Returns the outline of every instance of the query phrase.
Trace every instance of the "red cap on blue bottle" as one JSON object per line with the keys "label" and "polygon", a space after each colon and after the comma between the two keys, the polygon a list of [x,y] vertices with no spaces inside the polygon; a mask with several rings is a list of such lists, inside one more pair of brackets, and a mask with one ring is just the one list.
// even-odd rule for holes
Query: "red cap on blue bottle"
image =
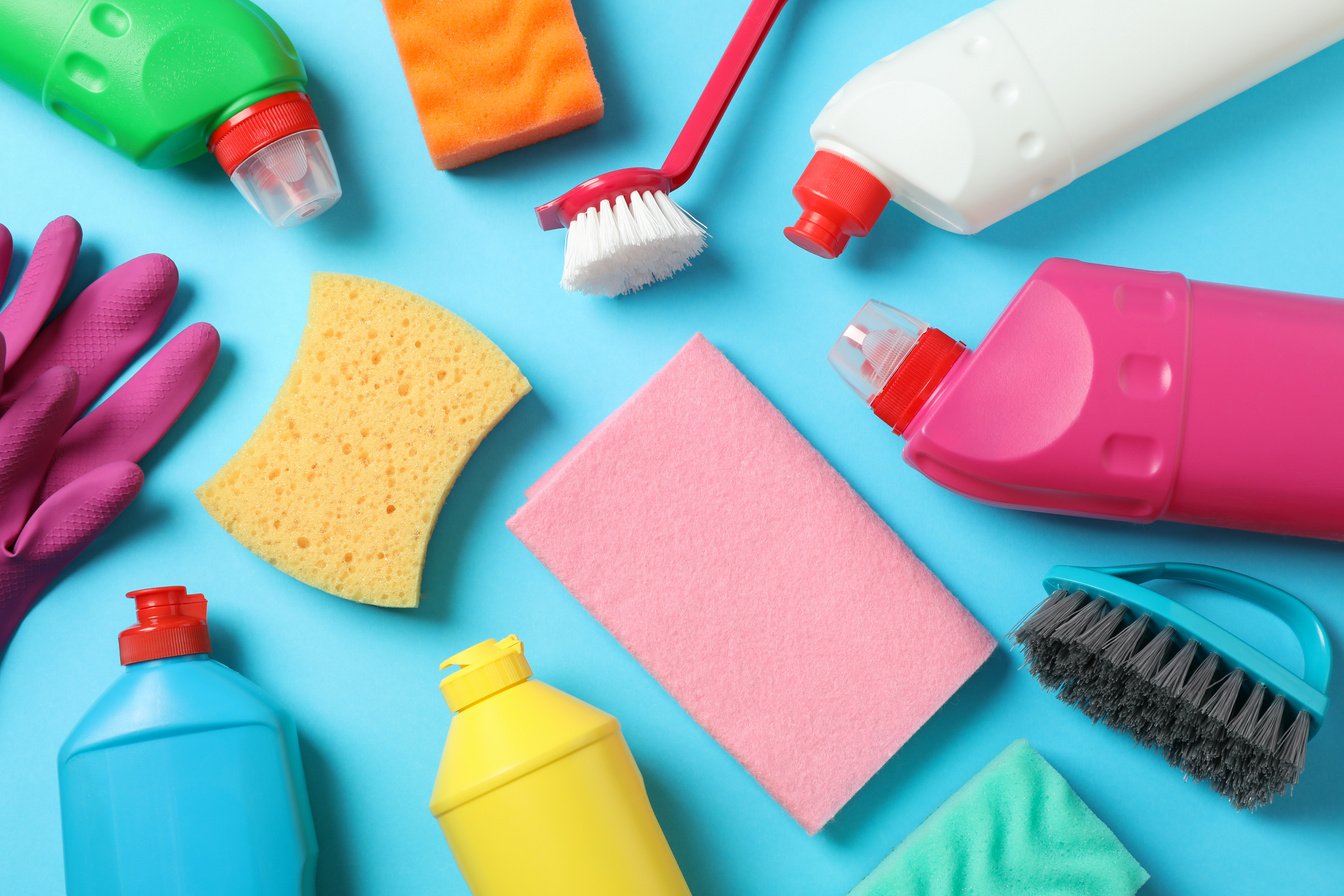
{"label": "red cap on blue bottle", "polygon": [[119,637],[120,657],[123,665],[192,654],[208,653],[211,645],[206,616],[208,603],[202,594],[190,594],[182,586],[163,586],[128,592],[126,596],[135,600],[138,624],[123,631]]}

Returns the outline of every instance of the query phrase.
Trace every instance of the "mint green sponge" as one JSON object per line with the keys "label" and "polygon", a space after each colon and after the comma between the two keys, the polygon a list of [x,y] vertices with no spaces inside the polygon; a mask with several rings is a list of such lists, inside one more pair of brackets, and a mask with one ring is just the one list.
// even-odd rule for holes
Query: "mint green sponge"
{"label": "mint green sponge", "polygon": [[944,803],[851,892],[850,896],[1132,896],[1150,877],[1100,819],[1082,801],[1062,776],[1024,739],[1010,745]]}

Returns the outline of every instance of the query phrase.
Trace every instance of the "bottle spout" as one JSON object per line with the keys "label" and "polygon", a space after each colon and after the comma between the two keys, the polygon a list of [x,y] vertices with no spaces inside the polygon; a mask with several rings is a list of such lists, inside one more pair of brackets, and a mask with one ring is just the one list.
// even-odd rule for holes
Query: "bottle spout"
{"label": "bottle spout", "polygon": [[191,654],[208,653],[211,648],[207,618],[207,602],[202,594],[188,593],[186,588],[179,586],[163,586],[128,592],[126,596],[136,601],[137,624],[121,632],[118,640],[122,665]]}
{"label": "bottle spout", "polygon": [[829,259],[838,257],[852,236],[866,236],[892,197],[890,190],[870,172],[857,163],[839,154],[823,150],[816,152],[793,189],[793,194],[803,209],[798,221],[784,231],[786,237],[796,245],[818,256]]}
{"label": "bottle spout", "polygon": [[523,651],[522,641],[515,635],[510,635],[500,640],[488,639],[462,651],[442,661],[439,667],[442,671],[455,666],[464,671],[513,655],[521,656]]}
{"label": "bottle spout", "polygon": [[253,208],[275,227],[292,227],[317,217],[337,202],[343,193],[325,136],[306,94],[295,91],[264,98],[231,117],[211,135],[209,146],[227,175]]}
{"label": "bottle spout", "polygon": [[841,376],[865,402],[870,404],[883,389],[929,327],[923,322],[895,308],[876,301],[868,301],[847,326],[830,351],[829,361]]}
{"label": "bottle spout", "polygon": [[900,310],[876,301],[869,301],[858,311],[829,352],[830,363],[858,395],[898,434],[902,433],[931,396],[966,349],[965,345]]}
{"label": "bottle spout", "polygon": [[440,665],[441,670],[457,666],[458,670],[444,677],[440,683],[440,689],[450,708],[456,712],[511,686],[532,677],[532,669],[524,656],[522,642],[515,634],[497,641],[492,639],[481,642],[446,659]]}

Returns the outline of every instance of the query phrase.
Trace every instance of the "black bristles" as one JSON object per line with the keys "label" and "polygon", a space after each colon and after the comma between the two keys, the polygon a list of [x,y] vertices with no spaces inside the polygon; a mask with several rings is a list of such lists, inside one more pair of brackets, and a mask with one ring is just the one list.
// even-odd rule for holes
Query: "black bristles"
{"label": "black bristles", "polygon": [[1199,647],[1198,642],[1188,641],[1183,644],[1154,678],[1154,683],[1159,686],[1170,691],[1173,695],[1178,696],[1183,692],[1190,670]]}
{"label": "black bristles", "polygon": [[1233,669],[1216,687],[1215,691],[1202,708],[1204,713],[1217,723],[1226,726],[1230,721],[1245,678],[1244,673],[1239,669]]}
{"label": "black bristles", "polygon": [[1252,744],[1257,750],[1268,753],[1274,752],[1280,737],[1285,704],[1284,697],[1276,695],[1250,733],[1250,739]]}
{"label": "black bristles", "polygon": [[1094,621],[1080,636],[1073,640],[1069,654],[1071,662],[1070,674],[1059,686],[1058,696],[1066,702],[1088,712],[1088,704],[1100,685],[1108,677],[1107,664],[1099,657],[1099,651],[1110,639],[1123,621],[1124,607],[1113,607]]}
{"label": "black bristles", "polygon": [[1089,628],[1109,607],[1105,601],[1097,599],[1089,601],[1081,606],[1069,617],[1061,622],[1053,631],[1050,636],[1061,641],[1075,641],[1083,636]]}
{"label": "black bristles", "polygon": [[1221,660],[1198,643],[1182,639],[1170,625],[1156,631],[1149,616],[1132,614],[1126,607],[1080,592],[1057,590],[1011,634],[1022,650],[1028,670],[1061,699],[1110,727],[1127,732],[1140,744],[1161,749],[1169,762],[1190,777],[1206,781],[1239,808],[1258,808],[1297,783],[1303,767],[1312,718],[1304,709],[1292,714],[1283,695],[1271,692],[1264,683],[1249,681],[1245,672],[1233,666],[1220,679]]}
{"label": "black bristles", "polygon": [[1197,642],[1189,641],[1179,650],[1159,676],[1159,683],[1172,692],[1171,709],[1172,713],[1171,724],[1162,746],[1169,762],[1180,767],[1180,757],[1200,741],[1206,726],[1214,724],[1201,710],[1205,695],[1220,663],[1216,654],[1207,654],[1193,672],[1186,671],[1201,647]]}
{"label": "black bristles", "polygon": [[1251,794],[1258,794],[1266,784],[1261,779],[1263,757],[1259,756],[1250,739],[1251,733],[1259,719],[1266,689],[1262,683],[1256,683],[1227,726],[1227,738],[1222,749],[1221,765],[1212,772],[1210,782],[1215,789],[1227,796],[1240,806],[1243,791],[1249,800]]}
{"label": "black bristles", "polygon": [[[1079,687],[1069,688],[1070,701],[1093,720],[1115,725],[1110,715],[1132,700],[1130,677],[1120,673],[1123,667],[1137,649],[1147,631],[1148,617],[1144,616],[1120,628],[1098,647],[1078,648],[1087,655],[1088,661],[1077,659],[1075,665],[1087,665],[1092,673],[1086,678],[1076,680]],[[1099,632],[1092,642],[1100,642]],[[1109,613],[1102,619],[1109,619]]]}
{"label": "black bristles", "polygon": [[1145,614],[1140,616],[1123,629],[1108,642],[1102,651],[1103,657],[1118,666],[1125,665],[1138,649],[1138,646],[1147,633],[1150,617]]}
{"label": "black bristles", "polygon": [[1085,606],[1088,596],[1081,592],[1068,592],[1061,590],[1054,593],[1029,617],[1014,631],[1013,636],[1016,643],[1021,646],[1028,664],[1037,678],[1051,688],[1058,688],[1069,674],[1061,665],[1063,659],[1060,648],[1061,643],[1053,637],[1060,625],[1071,619],[1080,606]]}
{"label": "black bristles", "polygon": [[1136,674],[1148,679],[1155,679],[1166,658],[1167,653],[1175,636],[1175,630],[1168,625],[1132,656],[1127,665]]}
{"label": "black bristles", "polygon": [[1259,718],[1266,689],[1262,683],[1256,683],[1252,689],[1250,694],[1243,702],[1241,708],[1232,719],[1229,725],[1230,732],[1235,736],[1242,738],[1249,739],[1252,731]]}
{"label": "black bristles", "polygon": [[1063,621],[1068,618],[1077,607],[1085,598],[1084,593],[1059,590],[1052,594],[1032,615],[1025,620],[1015,634],[1019,644],[1032,636],[1047,636]]}
{"label": "black bristles", "polygon": [[1111,639],[1122,624],[1126,609],[1122,606],[1114,606],[1078,639],[1078,645],[1094,652],[1099,652]]}
{"label": "black bristles", "polygon": [[[1299,774],[1305,765],[1306,746],[1310,730],[1310,717],[1306,712],[1300,710],[1279,742],[1277,750],[1279,758],[1297,769]],[[1296,784],[1296,777],[1291,783]]]}
{"label": "black bristles", "polygon": [[1187,681],[1180,691],[1180,696],[1183,701],[1197,707],[1202,706],[1204,698],[1218,670],[1219,662],[1217,654],[1208,654]]}

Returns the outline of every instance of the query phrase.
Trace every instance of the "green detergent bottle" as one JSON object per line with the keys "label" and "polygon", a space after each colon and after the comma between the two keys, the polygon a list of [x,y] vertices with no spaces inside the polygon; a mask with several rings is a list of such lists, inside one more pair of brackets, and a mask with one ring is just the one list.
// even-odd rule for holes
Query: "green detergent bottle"
{"label": "green detergent bottle", "polygon": [[342,193],[323,133],[306,92],[307,74],[289,38],[267,14],[247,0],[0,0],[0,79],[32,97],[65,121],[146,168],[171,167],[211,151],[234,184],[260,214],[276,227],[292,226],[319,215],[337,201]]}

